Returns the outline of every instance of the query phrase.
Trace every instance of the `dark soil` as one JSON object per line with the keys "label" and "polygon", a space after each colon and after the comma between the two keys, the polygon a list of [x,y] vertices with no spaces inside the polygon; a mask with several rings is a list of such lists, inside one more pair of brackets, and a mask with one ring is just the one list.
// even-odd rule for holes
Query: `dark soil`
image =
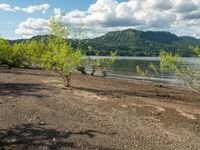
{"label": "dark soil", "polygon": [[0,150],[14,149],[27,150],[65,149],[104,150],[116,149],[135,150],[150,149],[154,150],[173,149],[184,150],[188,149],[195,150],[200,150],[200,95],[196,93],[179,88],[163,86],[156,90],[154,86],[148,83],[141,83],[134,81],[127,81],[96,77],[78,74],[73,74],[70,88],[65,88],[61,77],[56,73],[39,70],[17,69],[12,69],[0,68]]}

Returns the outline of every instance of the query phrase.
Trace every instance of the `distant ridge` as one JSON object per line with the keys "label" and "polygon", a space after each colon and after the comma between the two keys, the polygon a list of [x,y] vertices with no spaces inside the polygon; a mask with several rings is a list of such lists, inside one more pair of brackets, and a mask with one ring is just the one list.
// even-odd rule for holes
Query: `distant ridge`
{"label": "distant ridge", "polygon": [[[96,38],[84,40],[81,41],[81,46],[86,52],[86,54],[90,55],[94,55],[94,53],[89,51],[88,50],[88,46],[91,46],[100,51],[100,55],[109,55],[111,51],[117,51],[119,56],[158,56],[160,51],[161,50],[165,50],[174,53],[178,53],[183,56],[194,56],[193,52],[190,50],[189,46],[200,46],[200,40],[193,37],[188,36],[184,36],[180,37],[176,35],[169,32],[161,31],[141,31],[133,29],[128,29],[126,30],[109,32],[102,36]],[[36,36],[29,39],[25,39],[13,40],[9,42],[11,43],[22,42],[26,41],[39,40],[42,38],[46,40],[49,35],[38,35],[40,36]],[[77,40],[70,39],[72,45],[75,49],[76,48],[78,44]]]}

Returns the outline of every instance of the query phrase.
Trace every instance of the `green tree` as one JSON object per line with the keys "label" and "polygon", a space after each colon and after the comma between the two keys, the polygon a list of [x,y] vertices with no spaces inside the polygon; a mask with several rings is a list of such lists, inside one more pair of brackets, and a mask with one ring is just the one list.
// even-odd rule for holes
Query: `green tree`
{"label": "green tree", "polygon": [[[148,65],[147,69],[143,69],[139,66],[136,66],[136,68],[137,72],[140,76],[145,77],[157,76],[163,73],[172,72],[178,72],[179,69],[178,64],[180,64],[182,62],[182,58],[177,54],[178,55],[174,55],[171,53],[169,53],[163,50],[160,53],[160,66],[157,66],[153,64],[152,63]],[[158,95],[158,87],[159,87],[163,86],[161,84],[162,81],[156,80],[151,80],[153,85],[154,85],[156,94]]]}
{"label": "green tree", "polygon": [[[91,76],[94,76],[95,72],[97,71],[98,67],[99,63],[98,65],[98,60],[96,59],[94,59],[89,56],[88,55],[87,62],[87,63],[91,68],[92,69]],[[99,56],[99,51],[98,51],[91,46],[88,46],[88,50],[91,52],[95,53],[95,56]]]}
{"label": "green tree", "polygon": [[12,53],[12,50],[10,46],[9,46],[7,41],[3,39],[0,39],[0,64],[3,65],[8,65],[12,63],[11,57]]}
{"label": "green tree", "polygon": [[[173,56],[171,55],[169,56],[164,58],[163,60],[165,65],[162,65],[165,67],[163,67],[165,71],[175,71],[178,79],[179,79],[183,80],[186,86],[191,88],[193,90],[197,92],[200,92],[200,72],[199,67],[194,68],[190,67],[187,67],[181,64],[185,62],[185,60],[183,58],[177,59],[177,55]],[[196,48],[192,48],[193,52],[196,54],[197,58],[200,58],[200,48],[198,47],[194,47]],[[182,60],[180,64],[180,59]],[[167,68],[171,68],[170,70]],[[174,61],[171,61],[172,60]]]}
{"label": "green tree", "polygon": [[70,84],[70,79],[71,75],[75,70],[82,62],[83,55],[82,54],[80,50],[73,50],[70,44],[67,40],[69,31],[68,27],[62,22],[62,18],[58,18],[60,19],[57,21],[55,21],[54,17],[51,17],[50,23],[50,27],[51,35],[49,39],[48,40],[48,50],[43,54],[42,59],[41,58],[43,68],[50,70],[54,70],[61,74],[64,80],[66,86],[69,86]]}
{"label": "green tree", "polygon": [[13,66],[18,67],[25,67],[23,66],[29,67],[28,64],[29,59],[27,57],[26,52],[27,54],[26,44],[22,43],[15,43],[12,47],[12,57],[11,55],[12,59],[11,57],[13,65]]}
{"label": "green tree", "polygon": [[[102,76],[102,77],[106,77],[107,75],[106,71],[111,68],[113,63],[116,61],[117,57],[117,52],[111,52],[111,58],[98,58],[94,59],[90,57],[88,57],[88,63],[92,70],[91,75],[94,76],[94,75],[98,68],[99,69],[100,69]],[[99,56],[99,51],[90,46],[88,48],[90,52],[96,53],[95,54],[95,56]]]}
{"label": "green tree", "polygon": [[5,40],[4,39],[0,39],[0,64],[3,65],[8,65],[10,67],[22,67],[24,63],[25,59],[25,54],[23,50],[23,46],[20,45],[22,44],[15,44],[12,46]]}
{"label": "green tree", "polygon": [[102,77],[106,77],[107,75],[107,70],[111,68],[113,63],[116,61],[117,57],[117,53],[115,52],[111,52],[111,58],[103,58],[97,59],[97,63],[99,68],[100,68],[102,75]]}

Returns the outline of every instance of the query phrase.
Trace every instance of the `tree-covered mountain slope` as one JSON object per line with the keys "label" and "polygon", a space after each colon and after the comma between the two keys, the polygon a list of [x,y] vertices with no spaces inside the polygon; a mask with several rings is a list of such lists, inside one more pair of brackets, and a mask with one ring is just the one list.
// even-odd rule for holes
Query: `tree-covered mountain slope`
{"label": "tree-covered mountain slope", "polygon": [[[158,56],[160,51],[160,50],[164,50],[169,51],[173,53],[178,53],[183,56],[193,56],[193,52],[191,51],[190,46],[200,46],[200,40],[193,37],[186,36],[180,37],[176,35],[169,32],[157,31],[145,31],[147,32],[132,29],[128,29],[126,30],[109,32],[106,34],[102,36],[95,38],[91,39],[87,39],[81,40],[81,42],[78,42],[78,40],[71,39],[70,41],[72,45],[74,48],[78,47],[78,43],[80,43],[81,48],[85,51],[87,55],[94,55],[94,52],[92,52],[88,50],[88,46],[91,46],[98,50],[100,55],[109,55],[111,51],[117,51],[118,55],[123,56]],[[30,39],[24,39],[20,40],[10,41],[11,43],[20,42],[30,41],[35,40],[40,40],[42,37],[45,41],[48,37],[48,35],[44,35],[42,36],[36,36]]]}

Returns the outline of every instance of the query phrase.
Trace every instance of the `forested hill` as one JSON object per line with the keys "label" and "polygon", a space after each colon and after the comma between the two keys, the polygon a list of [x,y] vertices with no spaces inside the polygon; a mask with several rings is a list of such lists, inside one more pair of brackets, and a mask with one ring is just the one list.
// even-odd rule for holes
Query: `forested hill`
{"label": "forested hill", "polygon": [[[117,51],[118,55],[123,56],[158,56],[160,50],[164,50],[169,51],[173,53],[178,53],[183,56],[193,56],[193,54],[189,47],[192,46],[200,46],[200,40],[192,37],[187,36],[183,37],[179,37],[176,35],[169,32],[159,32],[147,31],[147,32],[131,29],[127,29],[129,30],[117,31],[109,32],[103,36],[92,39],[82,40],[81,43],[81,47],[85,50],[88,55],[92,55],[95,53],[88,51],[88,46],[92,46],[100,52],[100,55],[109,55],[111,51]],[[34,40],[38,40],[42,38],[46,39],[49,36],[37,36],[27,40],[29,41]],[[70,40],[74,49],[78,44],[77,40]],[[13,42],[21,42],[25,40],[17,40],[15,41],[10,41]]]}

